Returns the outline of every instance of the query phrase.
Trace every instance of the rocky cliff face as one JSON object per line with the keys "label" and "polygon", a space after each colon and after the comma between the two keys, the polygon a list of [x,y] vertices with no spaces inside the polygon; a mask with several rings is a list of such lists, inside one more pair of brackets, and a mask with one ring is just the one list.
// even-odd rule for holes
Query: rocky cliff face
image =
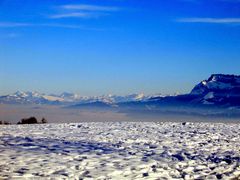
{"label": "rocky cliff face", "polygon": [[240,105],[240,76],[231,75],[217,74],[213,74],[208,80],[204,80],[194,87],[190,94],[190,95],[194,95],[197,96],[197,100],[199,103],[206,104],[227,105]]}

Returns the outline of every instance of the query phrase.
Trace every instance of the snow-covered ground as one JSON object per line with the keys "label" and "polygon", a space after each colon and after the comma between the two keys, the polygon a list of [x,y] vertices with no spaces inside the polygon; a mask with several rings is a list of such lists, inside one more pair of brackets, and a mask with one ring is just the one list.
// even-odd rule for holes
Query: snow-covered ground
{"label": "snow-covered ground", "polygon": [[59,179],[63,178],[70,179],[149,179],[222,179],[240,178],[240,124],[206,123],[185,123],[129,122],[99,122],[97,123],[81,123],[59,124],[31,125],[18,125],[0,126],[0,178],[18,179],[21,178],[40,177],[40,179]]}

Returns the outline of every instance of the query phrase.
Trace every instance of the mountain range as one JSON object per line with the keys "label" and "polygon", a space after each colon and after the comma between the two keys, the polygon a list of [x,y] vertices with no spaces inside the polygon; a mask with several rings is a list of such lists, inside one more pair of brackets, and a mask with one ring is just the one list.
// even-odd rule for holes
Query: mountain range
{"label": "mountain range", "polygon": [[77,94],[65,92],[59,95],[50,94],[50,95],[45,94],[37,92],[23,92],[19,91],[13,94],[6,95],[4,96],[0,96],[0,104],[47,104],[64,105],[68,105],[71,107],[140,107],[138,106],[149,108],[166,105],[169,106],[176,106],[180,105],[187,106],[212,106],[225,107],[240,106],[240,76],[235,75],[217,74],[213,74],[207,79],[202,81],[193,88],[191,92],[187,94],[175,95],[169,95],[165,96],[161,95],[155,95],[147,96],[143,94],[133,94],[125,96],[109,95],[87,97],[89,96],[81,96]]}
{"label": "mountain range", "polygon": [[83,104],[87,103],[102,102],[108,104],[113,104],[123,102],[138,101],[142,101],[146,100],[150,98],[150,96],[146,96],[143,94],[132,94],[124,96],[111,95],[93,96],[81,96],[78,94],[71,93],[65,92],[59,95],[53,94],[46,94],[34,91],[35,92],[26,92],[18,91],[16,92],[8,95],[0,96],[0,103],[3,104],[57,104],[61,105],[64,104],[74,104],[78,103]]}

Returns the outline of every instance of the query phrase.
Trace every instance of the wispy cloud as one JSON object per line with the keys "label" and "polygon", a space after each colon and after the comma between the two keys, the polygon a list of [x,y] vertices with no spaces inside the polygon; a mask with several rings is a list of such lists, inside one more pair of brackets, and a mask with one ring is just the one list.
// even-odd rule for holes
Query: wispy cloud
{"label": "wispy cloud", "polygon": [[64,9],[69,10],[74,10],[89,11],[106,11],[104,12],[109,11],[117,11],[121,9],[117,7],[107,6],[103,6],[89,5],[83,4],[79,4],[77,5],[66,5],[60,6]]}
{"label": "wispy cloud", "polygon": [[64,24],[52,23],[48,23],[46,24],[35,24],[35,26],[40,26],[49,27],[62,28],[75,29],[86,30],[101,31],[105,29],[97,28],[93,28],[79,25],[69,24]]}
{"label": "wispy cloud", "polygon": [[91,28],[79,25],[69,24],[53,23],[25,23],[9,22],[0,22],[0,28],[8,28],[25,27],[45,27],[62,28],[76,29],[89,30],[101,30],[103,29]]}
{"label": "wispy cloud", "polygon": [[237,2],[240,2],[240,0],[219,0],[221,1],[230,2],[235,2],[233,3]]}
{"label": "wispy cloud", "polygon": [[96,18],[104,14],[93,13],[77,12],[73,13],[69,13],[59,14],[51,15],[48,17],[54,19],[67,18]]}
{"label": "wispy cloud", "polygon": [[121,8],[112,6],[99,6],[95,5],[79,4],[71,5],[73,4],[66,4],[68,5],[63,5],[58,7],[59,12],[55,14],[48,16],[48,17],[52,19],[71,18],[97,18],[101,16],[105,16],[110,14],[108,13],[110,13],[121,10]]}
{"label": "wispy cloud", "polygon": [[177,22],[188,23],[205,23],[220,24],[240,24],[240,18],[181,18],[176,20]]}
{"label": "wispy cloud", "polygon": [[[208,2],[208,0],[180,0],[182,1],[195,3]],[[239,3],[240,1],[240,0],[214,0],[217,2],[224,2],[235,3]]]}
{"label": "wispy cloud", "polygon": [[19,27],[29,26],[32,24],[27,23],[23,23],[9,22],[0,22],[0,29],[1,27],[4,28]]}

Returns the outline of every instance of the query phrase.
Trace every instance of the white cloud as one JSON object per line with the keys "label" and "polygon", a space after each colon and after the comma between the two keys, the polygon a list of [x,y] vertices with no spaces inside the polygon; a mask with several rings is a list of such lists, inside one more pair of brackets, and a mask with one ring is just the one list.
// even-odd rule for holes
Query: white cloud
{"label": "white cloud", "polygon": [[79,4],[71,5],[73,4],[66,4],[68,5],[63,5],[58,7],[58,8],[60,11],[59,13],[48,16],[52,19],[71,18],[96,18],[102,16],[109,15],[110,12],[120,11],[120,8],[112,6],[99,6],[95,5]]}
{"label": "white cloud", "polygon": [[64,9],[69,10],[74,10],[89,11],[106,11],[104,12],[109,11],[117,11],[121,9],[117,7],[107,6],[103,6],[89,5],[83,4],[79,4],[77,5],[66,5],[60,6]]}
{"label": "white cloud", "polygon": [[[214,0],[217,2],[224,2],[235,3],[239,3],[240,1],[240,0]],[[208,0],[180,0],[183,1],[188,2],[199,3],[204,2],[208,2]]]}
{"label": "white cloud", "polygon": [[91,28],[79,25],[69,24],[53,23],[25,23],[9,22],[0,22],[0,28],[8,28],[25,27],[45,27],[62,28],[76,29],[89,30],[101,30],[103,29]]}
{"label": "white cloud", "polygon": [[26,26],[30,26],[32,25],[27,23],[23,23],[9,22],[0,22],[0,28],[3,27],[1,28],[10,27],[21,27]]}
{"label": "white cloud", "polygon": [[58,14],[52,15],[48,17],[54,19],[67,18],[95,18],[100,16],[101,15],[103,14],[92,13],[78,12],[73,12],[75,13],[70,13]]}
{"label": "white cloud", "polygon": [[181,18],[176,20],[178,21],[176,22],[191,23],[205,23],[220,24],[240,24],[240,18]]}

